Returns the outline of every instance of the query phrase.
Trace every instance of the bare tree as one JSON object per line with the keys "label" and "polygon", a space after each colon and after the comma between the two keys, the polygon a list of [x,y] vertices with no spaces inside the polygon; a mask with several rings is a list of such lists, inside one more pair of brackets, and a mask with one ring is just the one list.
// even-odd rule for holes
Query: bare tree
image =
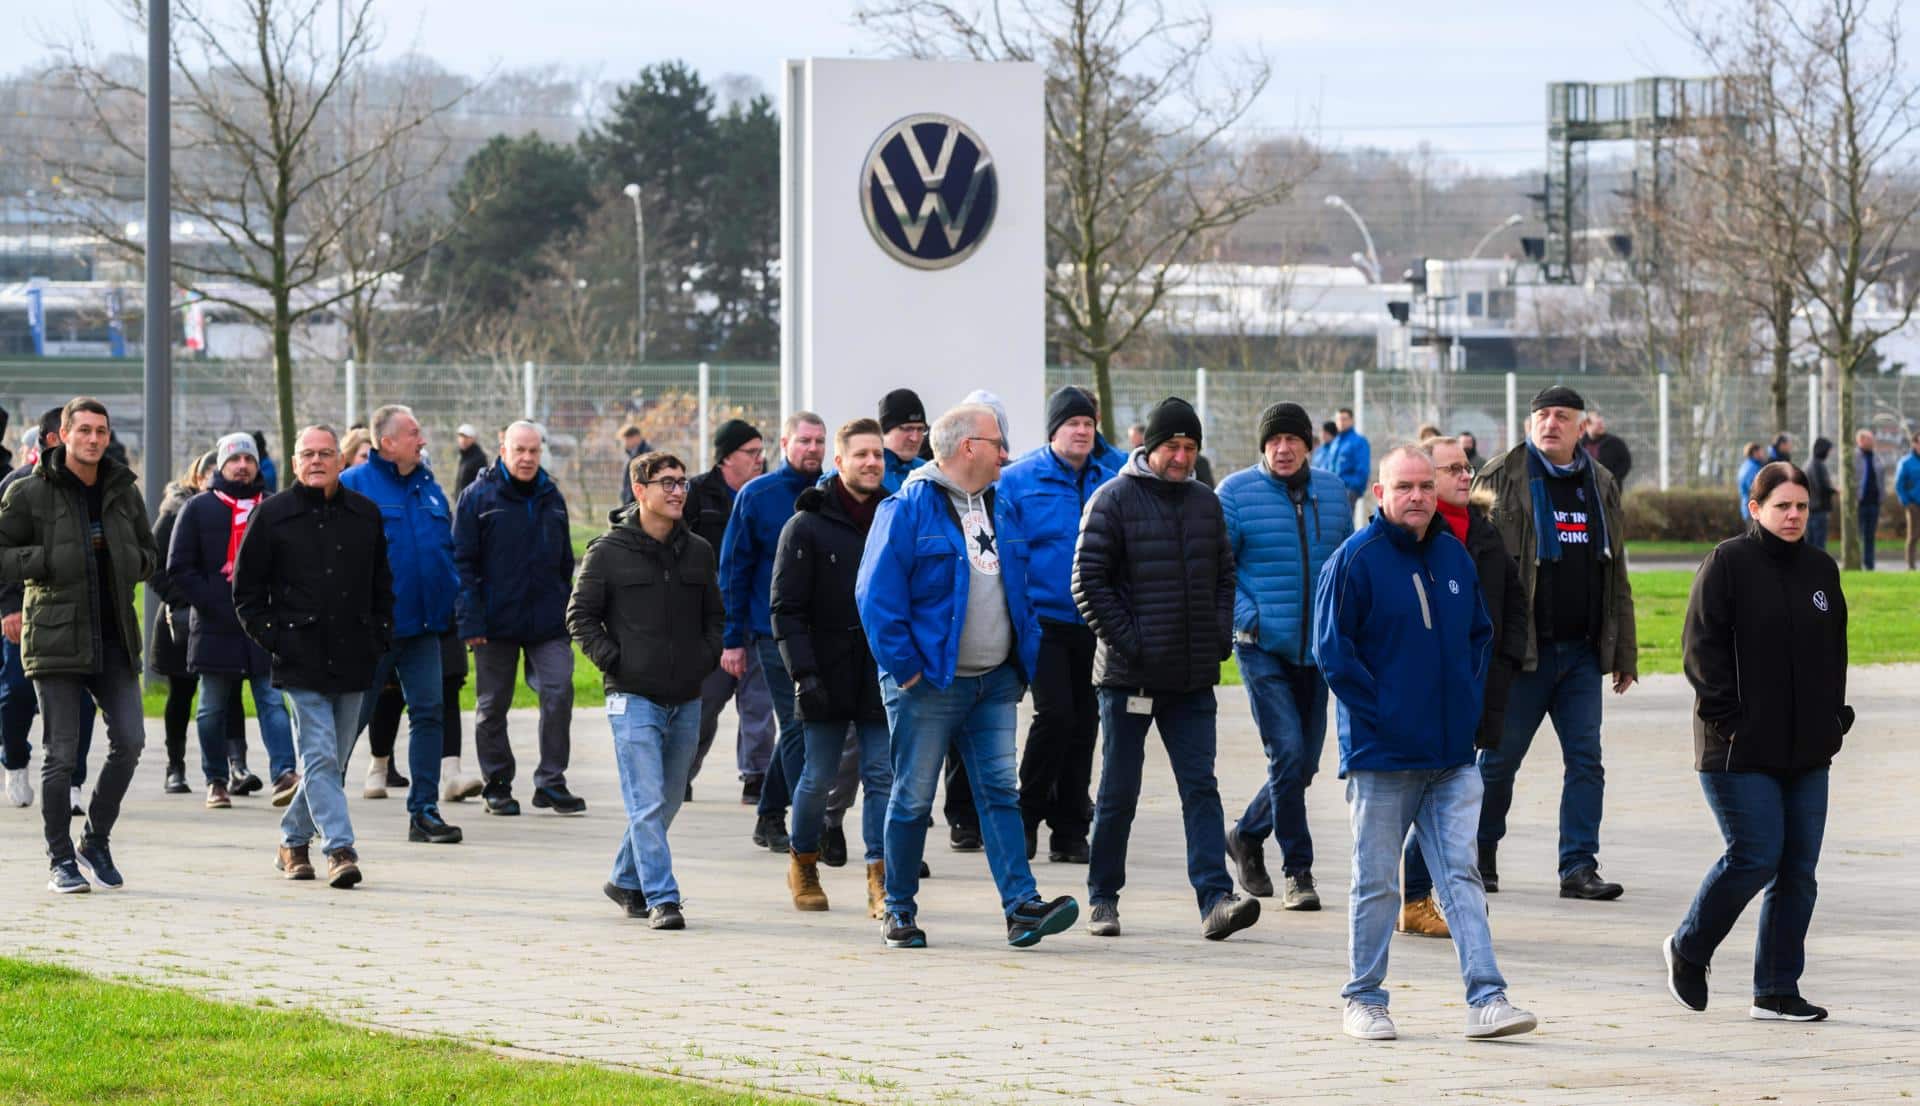
{"label": "bare tree", "polygon": [[1216,54],[1211,19],[1203,10],[1183,11],[1167,0],[1018,0],[982,6],[939,0],[873,0],[856,9],[856,20],[899,54],[1038,62],[1046,72],[1048,295],[1059,347],[1090,364],[1107,435],[1115,436],[1111,363],[1146,327],[1177,278],[1177,267],[1198,258],[1210,241],[1250,214],[1285,198],[1307,167],[1259,146],[1237,144],[1232,133],[1268,84],[1272,67],[1259,55],[1224,63]]}
{"label": "bare tree", "polygon": [[[292,369],[294,327],[300,320],[363,296],[417,259],[436,240],[430,235],[398,240],[384,230],[416,181],[436,170],[447,149],[430,125],[455,105],[465,91],[406,85],[379,104],[355,103],[355,73],[381,45],[371,0],[346,0],[337,35],[326,31],[336,7],[321,0],[248,0],[213,7],[198,0],[172,0],[175,173],[171,193],[175,211],[212,235],[216,248],[175,251],[176,282],[268,329],[272,338],[279,439],[290,451],[296,424]],[[127,182],[143,161],[142,86],[123,66],[101,61],[86,41],[60,49],[55,70],[82,94],[98,134],[115,157],[66,166],[66,180],[85,204],[83,217],[91,233],[128,252],[144,251],[124,220]],[[144,29],[147,9],[143,0],[127,0],[122,15]],[[367,252],[364,237],[384,233],[399,247]]]}

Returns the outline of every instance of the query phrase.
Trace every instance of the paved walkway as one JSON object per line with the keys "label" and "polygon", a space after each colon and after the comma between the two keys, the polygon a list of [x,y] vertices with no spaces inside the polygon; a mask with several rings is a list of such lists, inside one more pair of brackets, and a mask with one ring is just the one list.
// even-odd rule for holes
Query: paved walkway
{"label": "paved walkway", "polygon": [[[864,913],[860,868],[827,872],[832,913],[797,915],[786,898],[781,860],[747,845],[750,821],[718,758],[673,832],[691,929],[662,935],[622,917],[598,892],[621,822],[603,719],[578,715],[574,787],[593,804],[586,818],[489,819],[472,802],[448,808],[469,839],[455,848],[405,844],[401,803],[354,801],[368,883],[349,893],[280,881],[272,869],[275,815],[257,799],[220,814],[159,792],[158,722],[115,845],[131,889],[60,899],[45,892],[38,812],[0,809],[0,952],[187,988],[230,1001],[308,1006],[360,1023],[781,1092],[860,1102],[1176,1103],[1467,1099],[1510,1102],[1896,1102],[1920,1093],[1920,1035],[1914,1015],[1920,953],[1920,863],[1916,863],[1920,667],[1857,671],[1852,695],[1861,719],[1839,762],[1805,991],[1836,1017],[1810,1027],[1749,1021],[1745,1012],[1754,908],[1722,952],[1711,1011],[1686,1013],[1665,994],[1657,945],[1677,920],[1719,843],[1691,772],[1685,684],[1666,676],[1609,702],[1606,873],[1629,887],[1613,904],[1563,903],[1553,881],[1555,769],[1549,740],[1524,772],[1492,918],[1514,1000],[1542,1016],[1540,1032],[1508,1042],[1464,1042],[1462,993],[1449,943],[1398,938],[1390,981],[1401,1041],[1366,1045],[1340,1035],[1348,836],[1332,754],[1309,799],[1327,911],[1265,914],[1259,926],[1221,945],[1202,941],[1184,875],[1177,806],[1163,755],[1151,755],[1119,941],[1097,941],[1078,929],[1026,952],[1008,949],[983,859],[934,848],[922,902],[931,949],[887,951]],[[1242,691],[1223,690],[1221,775],[1232,804],[1244,800],[1263,770]],[[1084,895],[1084,871],[1041,860],[1042,891]],[[515,718],[516,738],[531,745],[531,719]]]}

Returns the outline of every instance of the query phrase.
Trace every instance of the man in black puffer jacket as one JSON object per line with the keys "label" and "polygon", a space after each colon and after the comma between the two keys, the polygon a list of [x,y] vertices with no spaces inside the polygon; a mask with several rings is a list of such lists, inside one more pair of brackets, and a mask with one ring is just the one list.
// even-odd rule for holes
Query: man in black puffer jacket
{"label": "man in black puffer jacket", "polygon": [[793,794],[788,884],[797,910],[825,910],[828,904],[817,872],[828,793],[840,765],[850,726],[857,732],[860,773],[866,796],[861,822],[866,860],[869,917],[884,915],[884,825],[892,778],[889,732],[874,659],[859,617],[855,593],[857,574],[877,505],[886,494],[882,484],[886,466],[881,424],[871,419],[857,419],[842,426],[835,436],[834,477],[801,493],[779,539],[771,585],[771,628],[794,683],[805,739],[804,769]]}
{"label": "man in black puffer jacket", "polygon": [[1117,901],[1125,880],[1125,853],[1139,795],[1147,726],[1157,725],[1176,776],[1186,829],[1188,867],[1207,939],[1220,940],[1258,920],[1259,901],[1234,895],[1225,863],[1225,831],[1216,778],[1216,700],[1220,663],[1230,654],[1235,587],[1234,560],[1221,507],[1215,493],[1194,478],[1202,431],[1198,415],[1185,401],[1172,397],[1153,408],[1142,443],[1116,478],[1103,485],[1088,502],[1074,563],[1072,590],[1078,610],[1099,640],[1094,669],[1104,736],[1103,763],[1090,846],[1090,930],[1097,936],[1119,935]]}

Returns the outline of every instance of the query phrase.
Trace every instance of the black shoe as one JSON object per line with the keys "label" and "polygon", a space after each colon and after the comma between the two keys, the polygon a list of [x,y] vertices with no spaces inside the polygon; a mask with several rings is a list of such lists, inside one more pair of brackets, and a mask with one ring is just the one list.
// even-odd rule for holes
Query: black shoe
{"label": "black shoe", "polygon": [[243,765],[232,765],[230,769],[228,792],[230,796],[238,797],[245,796],[261,791],[265,785],[261,778],[253,774]]}
{"label": "black shoe", "polygon": [[1262,842],[1248,837],[1232,827],[1227,834],[1227,855],[1234,865],[1238,874],[1240,883],[1249,895],[1260,898],[1271,897],[1275,892],[1273,881],[1265,866]]}
{"label": "black shoe", "polygon": [[577,815],[585,812],[587,803],[567,790],[564,785],[536,787],[532,799],[532,804],[535,808],[550,809],[560,815]]}
{"label": "black shoe", "polygon": [[1088,864],[1090,859],[1088,842],[1084,839],[1063,840],[1056,837],[1050,843],[1049,861],[1055,863]]}
{"label": "black shoe", "polygon": [[521,812],[520,804],[511,794],[510,785],[505,779],[489,780],[481,792],[485,808],[490,815],[505,816],[518,816]]}
{"label": "black shoe", "polygon": [[167,771],[163,788],[163,793],[170,794],[188,794],[193,790],[185,780],[184,766],[170,766]]}
{"label": "black shoe", "polygon": [[1219,941],[1253,925],[1260,917],[1261,905],[1257,898],[1244,898],[1230,893],[1223,896],[1211,907],[1202,924],[1203,935],[1207,940]]}
{"label": "black shoe", "polygon": [[912,916],[902,912],[889,912],[886,916],[883,931],[885,946],[892,948],[925,948],[927,944],[926,935],[914,922]]}
{"label": "black shoe", "polygon": [[400,773],[394,760],[389,758],[386,775],[386,782],[388,787],[398,789],[410,787],[410,780]]}
{"label": "black shoe", "polygon": [[1708,979],[1710,968],[1687,960],[1678,952],[1674,938],[1670,935],[1664,942],[1662,950],[1667,969],[1667,985],[1670,993],[1682,1005],[1691,1010],[1703,1011],[1707,1008],[1709,999]]}
{"label": "black shoe", "polygon": [[1561,880],[1559,897],[1599,901],[1607,901],[1619,898],[1624,890],[1622,885],[1600,879],[1595,867],[1586,867]]}
{"label": "black shoe", "polygon": [[657,930],[684,930],[686,925],[680,906],[675,902],[667,902],[651,908],[648,912],[650,928]]}
{"label": "black shoe", "polygon": [[790,844],[789,835],[784,825],[784,815],[779,813],[770,813],[757,816],[753,837],[754,843],[763,847],[772,852],[784,855],[789,852]]}
{"label": "black shoe", "polygon": [[820,850],[820,862],[830,867],[838,868],[846,865],[848,860],[847,842],[842,824],[828,824],[823,831]]}
{"label": "black shoe", "polygon": [[91,877],[93,882],[105,889],[121,889],[124,885],[124,879],[114,864],[107,846],[104,842],[96,843],[83,843],[77,853],[77,861],[85,873]]}
{"label": "black shoe", "polygon": [[980,832],[977,826],[953,825],[950,829],[950,846],[953,851],[962,852],[976,852],[984,849]]}
{"label": "black shoe", "polygon": [[1491,894],[1500,891],[1496,863],[1497,845],[1482,843],[1478,845],[1478,860],[1477,865],[1485,893]]}
{"label": "black shoe", "polygon": [[1037,897],[1017,907],[1007,919],[1008,945],[1019,948],[1032,947],[1044,937],[1062,932],[1074,925],[1079,915],[1078,903],[1072,896],[1061,896],[1049,901],[1043,901]]}
{"label": "black shoe", "polygon": [[757,805],[761,798],[763,783],[762,777],[748,777],[743,783],[741,801],[742,805]]}
{"label": "black shoe", "polygon": [[91,891],[91,885],[74,860],[56,861],[51,865],[50,876],[47,886],[49,890],[57,894],[66,894],[87,893]]}
{"label": "black shoe", "polygon": [[1825,1020],[1829,1015],[1826,1009],[1807,1002],[1797,994],[1776,996],[1755,996],[1749,1012],[1751,1018],[1758,1020],[1780,1020],[1806,1022]]}
{"label": "black shoe", "polygon": [[603,891],[610,900],[621,907],[629,918],[644,918],[648,916],[648,909],[643,892],[620,887],[612,882],[608,882],[603,885]]}
{"label": "black shoe", "polygon": [[693,800],[693,789],[690,781],[686,786],[683,797],[683,803],[691,803]]}
{"label": "black shoe", "polygon": [[919,878],[926,879],[932,877],[932,872],[929,864],[923,860],[919,866]]}
{"label": "black shoe", "polygon": [[461,842],[463,838],[461,829],[448,823],[440,816],[436,808],[429,808],[425,811],[409,816],[409,841],[419,843],[452,844]]}

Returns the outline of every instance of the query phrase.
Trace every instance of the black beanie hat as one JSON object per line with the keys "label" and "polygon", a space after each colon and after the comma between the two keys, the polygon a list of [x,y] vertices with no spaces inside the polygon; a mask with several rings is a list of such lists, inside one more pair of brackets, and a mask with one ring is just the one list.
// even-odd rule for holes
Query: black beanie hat
{"label": "black beanie hat", "polygon": [[887,393],[878,404],[878,419],[884,433],[904,424],[912,422],[928,423],[920,397],[912,389],[900,388]]}
{"label": "black beanie hat", "polygon": [[1289,402],[1280,402],[1269,406],[1260,414],[1258,445],[1263,451],[1266,443],[1278,434],[1292,434],[1310,446],[1313,442],[1313,430],[1311,420],[1304,408],[1297,404]]}
{"label": "black beanie hat", "polygon": [[1585,410],[1586,406],[1582,397],[1572,389],[1563,385],[1553,385],[1536,394],[1531,404],[1530,411],[1537,412],[1548,407],[1561,407],[1581,411]]}
{"label": "black beanie hat", "polygon": [[1176,397],[1168,397],[1155,406],[1148,415],[1143,446],[1150,453],[1160,445],[1177,436],[1189,437],[1198,447],[1202,442],[1202,428],[1200,419],[1193,407],[1186,400]]}
{"label": "black beanie hat", "polygon": [[735,418],[724,422],[715,432],[713,442],[716,460],[723,460],[750,442],[762,436],[756,428],[742,419]]}
{"label": "black beanie hat", "polygon": [[1050,397],[1047,409],[1046,438],[1049,442],[1062,425],[1071,418],[1083,416],[1097,420],[1095,406],[1083,389],[1070,385],[1061,388]]}

